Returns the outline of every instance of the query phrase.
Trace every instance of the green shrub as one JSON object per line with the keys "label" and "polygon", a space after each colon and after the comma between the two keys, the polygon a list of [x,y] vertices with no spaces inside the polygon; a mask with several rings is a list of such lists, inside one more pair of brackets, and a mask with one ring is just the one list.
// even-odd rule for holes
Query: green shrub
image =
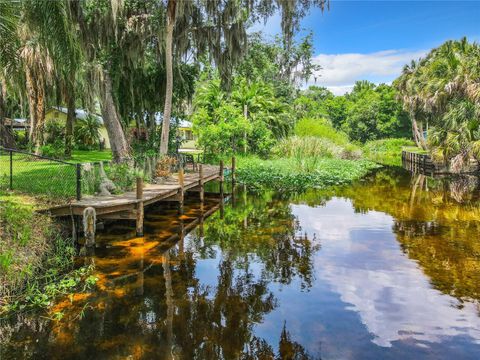
{"label": "green shrub", "polygon": [[46,157],[57,159],[61,159],[64,157],[64,153],[65,149],[64,144],[61,140],[58,139],[54,142],[49,144],[43,145],[40,149],[42,155]]}
{"label": "green shrub", "polygon": [[59,121],[57,120],[50,120],[46,122],[44,130],[45,138],[45,144],[53,144],[57,143],[60,139],[64,139],[65,137],[65,125]]}
{"label": "green shrub", "polygon": [[104,169],[109,179],[114,182],[119,192],[132,190],[135,186],[136,182],[136,178],[138,174],[135,169],[127,164],[114,164],[112,163]]}
{"label": "green shrub", "polygon": [[349,142],[348,136],[343,132],[335,129],[329,121],[325,119],[320,118],[316,119],[312,118],[304,118],[297,123],[295,127],[295,134],[301,137],[305,136],[312,137],[317,137],[327,139],[333,143],[339,145],[343,145]]}
{"label": "green shrub", "polygon": [[80,150],[84,150],[97,149],[100,141],[100,132],[101,124],[99,120],[93,115],[88,115],[85,119],[77,120],[75,124],[74,132],[75,144]]}

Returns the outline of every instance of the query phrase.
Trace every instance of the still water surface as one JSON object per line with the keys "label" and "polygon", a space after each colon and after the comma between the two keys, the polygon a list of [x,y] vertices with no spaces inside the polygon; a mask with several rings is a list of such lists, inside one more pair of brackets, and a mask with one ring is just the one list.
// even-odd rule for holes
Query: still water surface
{"label": "still water surface", "polygon": [[[480,197],[478,178],[438,179],[412,176],[403,169],[383,169],[353,185],[325,192],[310,192],[300,195],[271,193],[253,194],[239,192],[218,211],[218,200],[211,199],[202,209],[192,200],[181,217],[174,209],[149,209],[145,238],[135,238],[132,227],[124,223],[111,224],[99,237],[100,246],[92,257],[79,259],[80,263],[94,263],[99,280],[96,291],[60,300],[45,317],[24,315],[0,326],[0,358],[158,359],[305,359],[480,359]],[[56,314],[64,314],[60,321],[47,320]]]}

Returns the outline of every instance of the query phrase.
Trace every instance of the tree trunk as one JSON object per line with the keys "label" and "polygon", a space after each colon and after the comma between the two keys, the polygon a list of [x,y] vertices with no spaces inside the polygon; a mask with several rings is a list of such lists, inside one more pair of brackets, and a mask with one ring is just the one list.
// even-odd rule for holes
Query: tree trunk
{"label": "tree trunk", "polygon": [[[11,148],[15,147],[15,141],[12,132],[7,129],[5,125],[5,121],[6,111],[5,107],[6,91],[6,85],[4,81],[0,81],[0,146],[5,146],[3,147]],[[13,118],[11,121],[13,122]]]}
{"label": "tree trunk", "polygon": [[29,109],[30,124],[29,133],[29,142],[32,146],[34,142],[34,134],[36,127],[37,122],[36,119],[37,114],[36,111],[36,90],[34,84],[34,79],[30,69],[26,68],[26,85],[28,97]]}
{"label": "tree trunk", "polygon": [[38,76],[38,80],[36,84],[37,86],[37,101],[36,112],[36,126],[34,132],[34,136],[35,154],[40,156],[41,152],[41,147],[43,144],[43,136],[45,120],[45,90],[43,78],[42,76]]}
{"label": "tree trunk", "polygon": [[109,137],[113,160],[118,163],[128,161],[130,158],[130,153],[129,148],[124,131],[121,125],[120,118],[115,105],[112,92],[112,84],[110,76],[107,72],[104,72],[104,86],[102,87],[101,102],[101,110],[105,127]]}
{"label": "tree trunk", "polygon": [[148,118],[149,136],[151,139],[155,139],[156,127],[155,117],[155,113],[154,112],[150,112],[148,115]]}
{"label": "tree trunk", "polygon": [[417,122],[413,115],[411,115],[412,126],[413,136],[414,134],[414,139],[416,143],[416,145],[424,150],[426,150],[427,149],[425,141],[423,137],[423,134],[420,133]]}
{"label": "tree trunk", "polygon": [[68,90],[67,97],[67,115],[65,133],[65,150],[64,154],[66,158],[70,158],[72,154],[73,142],[73,138],[74,126],[76,115],[75,110],[75,96],[73,87]]}
{"label": "tree trunk", "polygon": [[170,120],[172,107],[173,85],[173,35],[176,13],[176,0],[168,0],[167,9],[167,22],[166,45],[165,55],[166,57],[166,90],[162,130],[160,148],[160,154],[163,155],[167,154],[168,150],[170,124]]}

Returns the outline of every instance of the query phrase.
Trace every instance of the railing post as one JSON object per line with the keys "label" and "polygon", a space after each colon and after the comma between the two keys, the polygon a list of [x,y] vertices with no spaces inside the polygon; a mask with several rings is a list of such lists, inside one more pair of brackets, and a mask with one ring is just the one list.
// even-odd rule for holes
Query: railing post
{"label": "railing post", "polygon": [[77,201],[80,201],[81,199],[81,164],[76,164],[76,195]]}
{"label": "railing post", "polygon": [[10,190],[13,190],[13,151],[10,150],[9,154],[10,158]]}

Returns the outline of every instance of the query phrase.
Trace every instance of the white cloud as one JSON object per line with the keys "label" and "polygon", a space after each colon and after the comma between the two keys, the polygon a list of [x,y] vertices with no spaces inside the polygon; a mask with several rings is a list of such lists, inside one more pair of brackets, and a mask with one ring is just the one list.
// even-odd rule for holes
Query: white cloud
{"label": "white cloud", "polygon": [[408,63],[413,59],[417,59],[427,54],[426,50],[413,51],[399,50],[387,50],[366,54],[356,53],[334,54],[320,54],[314,57],[313,62],[320,65],[322,69],[316,73],[316,83],[313,78],[308,84],[327,87],[336,94],[343,94],[351,90],[356,80],[368,80],[377,83],[386,83],[390,82],[399,76],[404,65]]}
{"label": "white cloud", "polygon": [[463,336],[470,337],[475,344],[480,344],[480,321],[476,302],[463,302],[432,287],[430,279],[424,274],[419,264],[404,254],[392,231],[393,218],[386,214],[374,211],[363,213],[356,213],[350,199],[333,198],[323,207],[314,208],[304,205],[292,205],[292,212],[299,219],[302,230],[307,233],[310,240],[315,234],[322,247],[315,259],[316,279],[328,282],[333,290],[339,294],[347,310],[355,311],[374,338],[372,342],[383,347],[391,347],[394,342],[414,340],[417,344],[440,343],[448,337]]}

